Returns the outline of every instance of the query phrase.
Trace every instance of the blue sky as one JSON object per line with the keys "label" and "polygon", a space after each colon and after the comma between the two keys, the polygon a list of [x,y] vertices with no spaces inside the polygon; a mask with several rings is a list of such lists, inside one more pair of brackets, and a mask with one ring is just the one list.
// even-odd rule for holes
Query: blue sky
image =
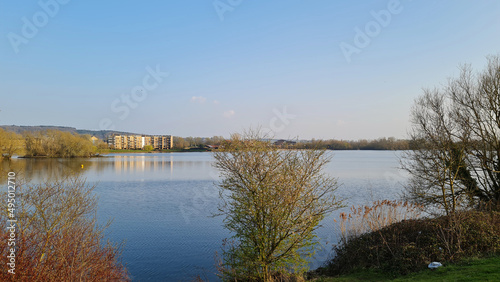
{"label": "blue sky", "polygon": [[87,129],[109,129],[150,134],[171,134],[179,136],[226,136],[252,126],[259,125],[274,132],[275,137],[356,139],[394,136],[403,139],[407,133],[409,110],[415,98],[422,93],[422,88],[443,86],[449,77],[457,75],[459,64],[470,63],[477,70],[485,65],[487,55],[500,53],[500,1],[328,1],[324,0],[310,1],[213,0],[201,1],[88,1],[66,0],[14,1],[0,0],[0,124],[31,125],[59,125]]}

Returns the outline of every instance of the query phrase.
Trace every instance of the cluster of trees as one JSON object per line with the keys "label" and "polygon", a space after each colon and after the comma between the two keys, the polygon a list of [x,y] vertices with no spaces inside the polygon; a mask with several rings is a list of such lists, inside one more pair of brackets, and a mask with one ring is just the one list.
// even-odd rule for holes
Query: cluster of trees
{"label": "cluster of trees", "polygon": [[95,155],[108,148],[107,144],[99,140],[93,142],[90,135],[82,135],[75,133],[65,131],[53,130],[38,131],[34,132],[26,131],[21,135],[14,132],[4,130],[0,128],[0,152],[2,157],[9,159],[15,154],[19,155],[23,154],[27,157],[60,157],[64,158],[73,157],[90,157]]}
{"label": "cluster of trees", "polygon": [[218,145],[222,143],[222,142],[226,139],[221,136],[214,136],[210,138],[194,137],[187,137],[183,138],[183,137],[174,136],[173,139],[173,148],[175,149],[196,148],[202,148],[206,146],[207,145]]}
{"label": "cluster of trees", "polygon": [[25,157],[61,157],[65,158],[70,157],[90,157],[98,154],[98,151],[107,147],[102,141],[98,144],[93,144],[90,135],[81,135],[73,133],[54,130],[46,130],[48,131],[30,132],[24,132],[25,150]]}
{"label": "cluster of trees", "polygon": [[10,158],[15,154],[20,154],[23,150],[24,145],[24,141],[22,136],[14,132],[6,131],[4,129],[0,128],[0,151],[1,157],[9,159]]}
{"label": "cluster of trees", "polygon": [[411,113],[412,128],[410,135],[413,150],[407,151],[402,165],[411,175],[410,183],[407,188],[408,197],[415,201],[434,208],[438,211],[444,210],[448,215],[466,207],[479,208],[487,205],[496,210],[500,210],[500,56],[489,56],[487,67],[481,72],[475,74],[469,65],[462,66],[460,74],[457,78],[451,79],[443,89],[426,89],[423,95],[416,100]]}

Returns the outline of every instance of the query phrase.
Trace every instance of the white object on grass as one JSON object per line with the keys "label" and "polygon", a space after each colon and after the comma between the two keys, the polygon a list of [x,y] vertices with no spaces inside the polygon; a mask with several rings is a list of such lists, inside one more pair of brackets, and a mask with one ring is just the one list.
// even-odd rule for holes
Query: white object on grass
{"label": "white object on grass", "polygon": [[428,268],[433,269],[435,269],[442,266],[443,265],[439,262],[431,262],[428,266]]}

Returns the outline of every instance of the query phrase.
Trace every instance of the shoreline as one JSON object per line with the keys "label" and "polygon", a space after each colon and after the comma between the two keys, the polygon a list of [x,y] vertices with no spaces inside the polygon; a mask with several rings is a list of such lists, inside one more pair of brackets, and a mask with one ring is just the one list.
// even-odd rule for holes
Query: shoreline
{"label": "shoreline", "polygon": [[[11,158],[26,159],[54,159],[63,158],[67,159],[78,158],[96,158],[105,157],[109,154],[141,154],[164,153],[188,153],[209,152],[213,152],[213,150],[205,149],[193,148],[195,149],[179,149],[156,151],[132,150],[106,150],[106,151],[96,155],[88,157],[80,156],[75,157],[41,156],[14,156]],[[326,151],[370,151],[374,152],[381,151],[406,151],[404,150],[378,149],[347,149],[343,150],[335,149],[326,149]],[[294,150],[309,150],[307,149],[291,149]]]}

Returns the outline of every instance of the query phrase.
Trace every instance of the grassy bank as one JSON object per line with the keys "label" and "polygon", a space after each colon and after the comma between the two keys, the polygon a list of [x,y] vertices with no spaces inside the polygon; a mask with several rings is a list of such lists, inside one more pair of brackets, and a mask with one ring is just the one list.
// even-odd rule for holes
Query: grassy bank
{"label": "grassy bank", "polygon": [[[326,266],[313,272],[311,277],[321,277],[318,281],[339,281],[386,280],[401,279],[395,281],[420,280],[461,280],[465,281],[476,280],[498,280],[500,273],[500,213],[495,211],[471,211],[458,212],[451,215],[432,218],[424,218],[404,220],[362,233],[346,237],[334,248],[335,256]],[[428,269],[427,265],[434,261],[440,262],[447,267],[432,271]]]}
{"label": "grassy bank", "polygon": [[435,270],[426,269],[418,272],[402,276],[395,277],[389,273],[378,270],[360,270],[349,274],[336,277],[324,277],[313,279],[313,281],[321,282],[340,281],[500,281],[500,256],[478,259],[477,258],[464,260],[454,264],[445,265]]}

